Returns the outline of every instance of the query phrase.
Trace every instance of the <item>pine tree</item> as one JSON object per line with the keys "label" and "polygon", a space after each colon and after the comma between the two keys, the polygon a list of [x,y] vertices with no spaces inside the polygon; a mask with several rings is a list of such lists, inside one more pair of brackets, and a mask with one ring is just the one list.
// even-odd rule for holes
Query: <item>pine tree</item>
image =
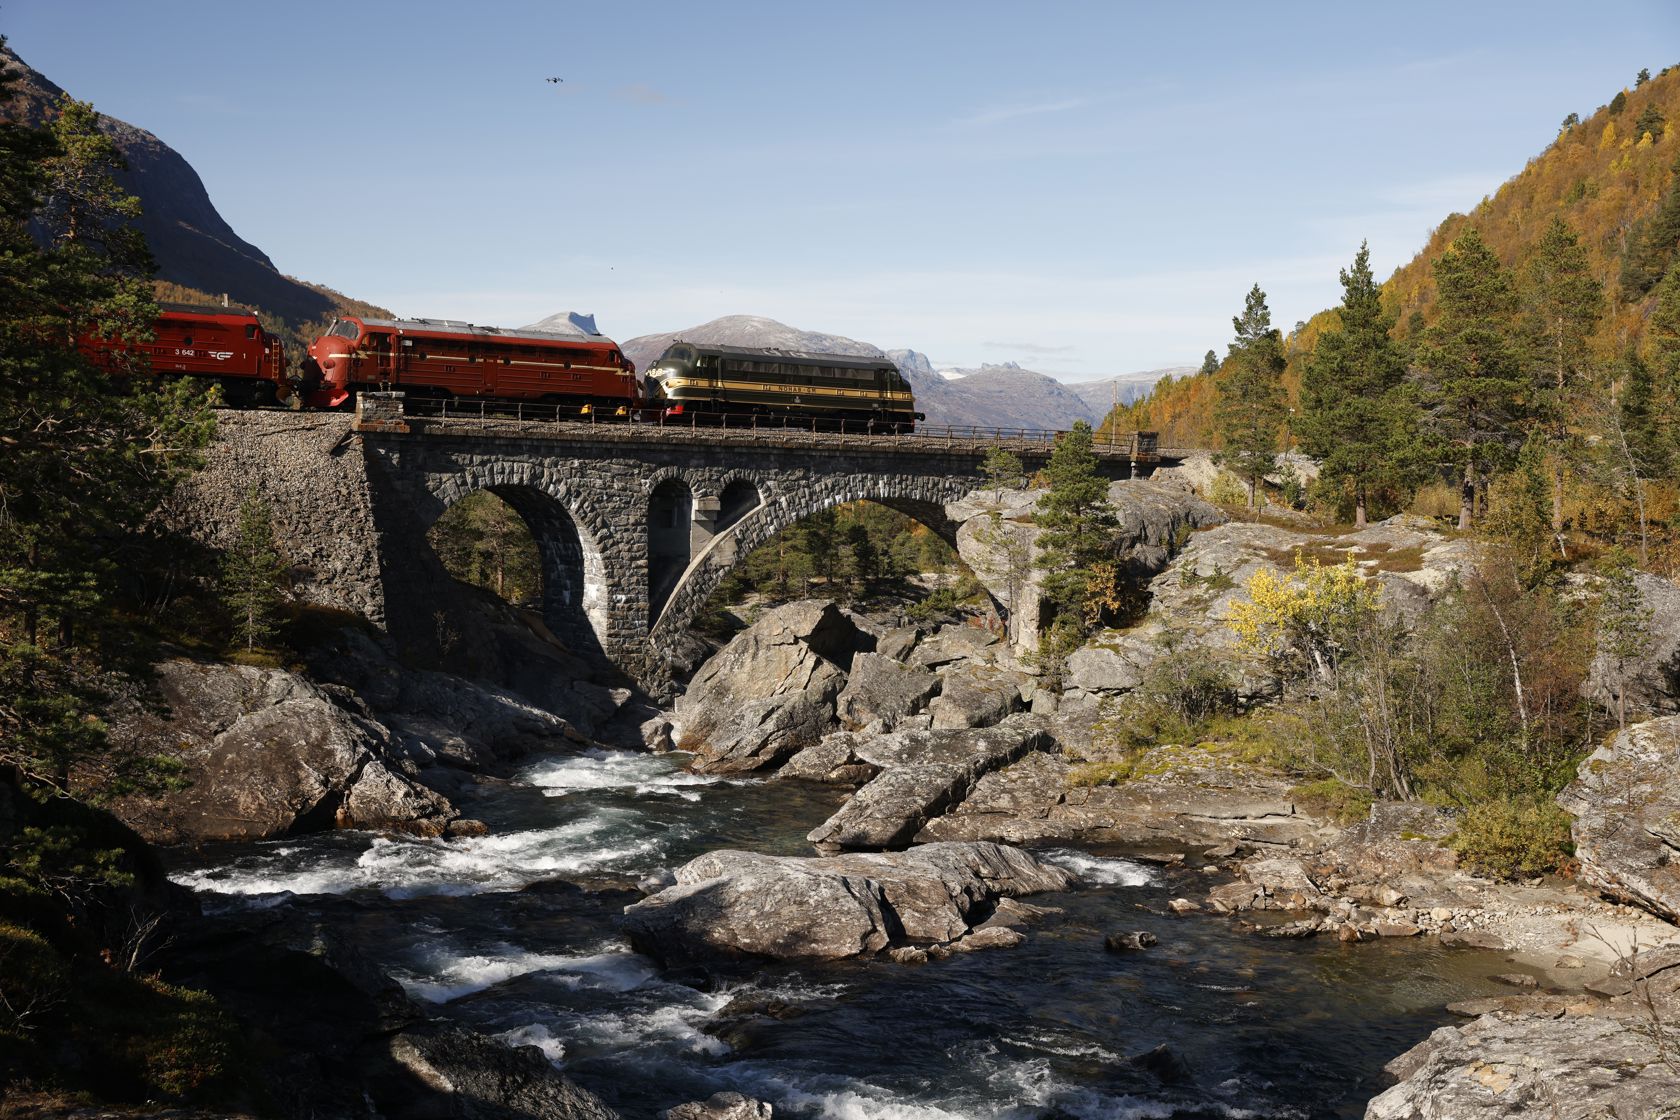
{"label": "pine tree", "polygon": [[1098,461],[1092,450],[1092,430],[1088,422],[1080,421],[1058,441],[1044,470],[1049,484],[1035,509],[1039,569],[1044,572],[1043,585],[1046,598],[1055,606],[1060,622],[1078,627],[1084,621],[1092,592],[1092,570],[1111,554],[1116,517],[1108,501],[1108,484],[1097,472]]}
{"label": "pine tree", "polygon": [[1527,266],[1525,293],[1529,323],[1543,374],[1536,396],[1537,418],[1548,435],[1553,476],[1551,527],[1555,535],[1564,529],[1563,504],[1566,466],[1577,450],[1572,439],[1571,421],[1580,414],[1590,383],[1588,340],[1596,327],[1603,305],[1602,285],[1590,275],[1587,255],[1573,231],[1559,218],[1552,219]]}
{"label": "pine tree", "polygon": [[222,587],[225,600],[234,619],[236,632],[248,652],[274,634],[276,613],[286,591],[287,567],[275,544],[271,511],[259,492],[253,487],[246,495],[239,508],[234,539],[223,558]]}
{"label": "pine tree", "polygon": [[[108,650],[143,656],[147,638],[133,612],[119,607],[140,527],[183,475],[195,467],[215,425],[201,392],[183,382],[121,390],[74,349],[71,340],[91,328],[140,340],[156,314],[127,223],[135,211],[110,184],[111,162],[98,146],[96,115],[80,106],[48,131],[0,119],[0,509],[0,760],[34,783],[67,788],[74,766],[95,766],[116,789],[134,773],[108,747],[97,717]],[[16,70],[0,71],[0,104],[10,101]],[[67,206],[77,212],[77,233],[72,239],[59,220]],[[74,185],[76,200],[60,197]]]}
{"label": "pine tree", "polygon": [[1370,497],[1382,487],[1407,487],[1415,480],[1415,404],[1405,392],[1406,362],[1390,334],[1396,318],[1385,309],[1370,268],[1368,246],[1362,243],[1350,269],[1340,272],[1344,292],[1338,326],[1321,333],[1304,369],[1301,386],[1301,414],[1296,428],[1304,451],[1320,459],[1322,483],[1352,489],[1356,527],[1365,528]]}
{"label": "pine tree", "polygon": [[1288,416],[1281,376],[1286,365],[1280,333],[1272,327],[1264,291],[1256,283],[1247,295],[1243,315],[1232,318],[1236,337],[1229,349],[1229,368],[1219,377],[1219,397],[1214,409],[1214,423],[1224,445],[1216,460],[1230,468],[1245,483],[1249,507],[1254,508],[1260,480],[1275,466],[1280,432]]}
{"label": "pine tree", "polygon": [[1210,349],[1205,355],[1198,372],[1202,376],[1212,376],[1218,373],[1220,367],[1220,363],[1214,350]]}
{"label": "pine tree", "polygon": [[1627,293],[1642,296],[1658,283],[1666,272],[1680,243],[1680,156],[1671,167],[1669,184],[1655,212],[1634,227],[1628,238],[1628,248],[1623,259],[1620,284]]}
{"label": "pine tree", "polygon": [[1615,699],[1619,729],[1625,731],[1627,724],[1627,692],[1645,670],[1653,639],[1650,628],[1655,612],[1646,603],[1636,580],[1637,568],[1628,554],[1620,548],[1612,548],[1601,559],[1599,565],[1602,580],[1597,613],[1597,649],[1604,662]]}
{"label": "pine tree", "polygon": [[[1024,466],[1019,456],[995,444],[987,451],[981,467],[985,480],[984,487],[988,489],[1020,489],[1025,483]],[[1115,420],[1111,416],[1110,423]]]}
{"label": "pine tree", "polygon": [[1516,298],[1509,277],[1473,228],[1457,238],[1434,264],[1440,307],[1439,320],[1425,332],[1417,354],[1426,376],[1426,429],[1443,464],[1454,467],[1461,481],[1459,528],[1467,530],[1472,523],[1477,489],[1511,462],[1523,438],[1522,427],[1531,390],[1516,337]]}

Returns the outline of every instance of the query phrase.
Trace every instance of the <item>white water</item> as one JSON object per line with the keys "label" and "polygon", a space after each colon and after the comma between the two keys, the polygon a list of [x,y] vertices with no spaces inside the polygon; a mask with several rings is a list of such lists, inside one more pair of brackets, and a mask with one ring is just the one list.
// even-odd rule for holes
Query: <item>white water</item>
{"label": "white water", "polygon": [[1045,862],[1052,863],[1076,874],[1085,885],[1136,887],[1148,885],[1155,881],[1155,874],[1146,866],[1124,858],[1098,856],[1070,849],[1054,849],[1037,853]]}
{"label": "white water", "polygon": [[346,847],[300,860],[291,845],[257,845],[224,866],[176,873],[173,880],[195,890],[250,897],[278,895],[341,894],[362,890],[376,890],[394,899],[433,895],[463,895],[519,890],[535,882],[610,871],[645,871],[661,866],[670,830],[655,829],[628,811],[603,807],[557,827],[459,839],[435,839],[375,836],[359,851]]}
{"label": "white water", "polygon": [[699,802],[701,787],[740,783],[680,770],[673,757],[626,751],[592,750],[574,757],[545,761],[532,766],[520,775],[520,780],[541,788],[546,796],[557,797],[608,790],[628,792],[638,796],[676,796],[688,801]]}
{"label": "white water", "polygon": [[658,974],[650,960],[612,945],[590,954],[558,954],[533,952],[505,943],[483,952],[455,952],[440,942],[432,944],[418,959],[395,973],[395,977],[410,994],[433,1003],[445,1003],[492,988],[516,977],[538,974],[571,990],[592,989],[625,993],[639,987]]}

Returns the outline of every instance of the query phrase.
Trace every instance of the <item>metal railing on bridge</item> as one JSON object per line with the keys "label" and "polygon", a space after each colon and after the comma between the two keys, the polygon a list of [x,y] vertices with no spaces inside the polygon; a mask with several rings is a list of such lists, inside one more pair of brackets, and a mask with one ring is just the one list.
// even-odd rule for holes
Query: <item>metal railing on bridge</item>
{"label": "metal railing on bridge", "polygon": [[[993,447],[1047,454],[1066,431],[1004,426],[908,424],[896,421],[692,411],[675,415],[663,409],[598,408],[548,402],[508,402],[449,399],[408,398],[401,408],[405,417],[454,421],[538,423],[566,432],[586,429],[593,435],[633,435],[654,430],[798,440],[810,444],[877,441],[965,450],[984,450]],[[1102,433],[1093,440],[1093,450],[1100,456],[1152,461],[1161,457],[1154,431]]]}

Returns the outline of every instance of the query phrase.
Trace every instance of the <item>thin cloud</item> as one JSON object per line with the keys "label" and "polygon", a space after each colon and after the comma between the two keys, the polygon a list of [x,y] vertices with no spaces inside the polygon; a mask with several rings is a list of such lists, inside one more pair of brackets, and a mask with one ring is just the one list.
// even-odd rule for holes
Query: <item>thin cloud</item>
{"label": "thin cloud", "polygon": [[644,106],[651,106],[667,104],[672,100],[666,94],[644,83],[634,83],[626,86],[619,87],[613,91],[613,98],[627,103]]}
{"label": "thin cloud", "polygon": [[1075,352],[1077,348],[1071,345],[1051,345],[1027,342],[982,341],[981,345],[985,348],[1023,354],[1042,355],[1067,354]]}
{"label": "thin cloud", "polygon": [[1074,97],[1051,102],[1042,102],[1001,107],[983,111],[957,120],[956,124],[968,126],[984,126],[1027,117],[1065,112],[1081,108],[1091,104],[1091,99],[1084,97]]}

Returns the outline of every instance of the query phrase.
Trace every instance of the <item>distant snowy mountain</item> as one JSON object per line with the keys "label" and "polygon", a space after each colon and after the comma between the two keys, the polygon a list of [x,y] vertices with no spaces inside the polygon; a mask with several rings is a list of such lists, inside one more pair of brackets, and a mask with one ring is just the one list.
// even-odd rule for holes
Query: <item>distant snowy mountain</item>
{"label": "distant snowy mountain", "polygon": [[[623,351],[639,370],[645,370],[677,339],[695,343],[888,358],[896,364],[915,392],[918,410],[925,414],[929,425],[1065,429],[1081,419],[1096,423],[1108,412],[1112,381],[1118,381],[1123,404],[1143,393],[1163,371],[1122,375],[1113,379],[1070,385],[1015,363],[987,364],[975,369],[935,369],[925,354],[909,349],[884,350],[869,343],[837,335],[802,330],[762,316],[733,315],[681,330],[637,337],[621,343]],[[553,329],[545,324],[566,318],[561,313],[526,329]]]}
{"label": "distant snowy mountain", "polygon": [[884,352],[876,346],[841,336],[800,330],[766,317],[743,315],[731,315],[683,330],[636,337],[621,344],[621,349],[639,370],[644,370],[661,356],[669,345],[678,339],[698,344],[780,349],[810,353],[842,354],[869,357],[884,357]]}

